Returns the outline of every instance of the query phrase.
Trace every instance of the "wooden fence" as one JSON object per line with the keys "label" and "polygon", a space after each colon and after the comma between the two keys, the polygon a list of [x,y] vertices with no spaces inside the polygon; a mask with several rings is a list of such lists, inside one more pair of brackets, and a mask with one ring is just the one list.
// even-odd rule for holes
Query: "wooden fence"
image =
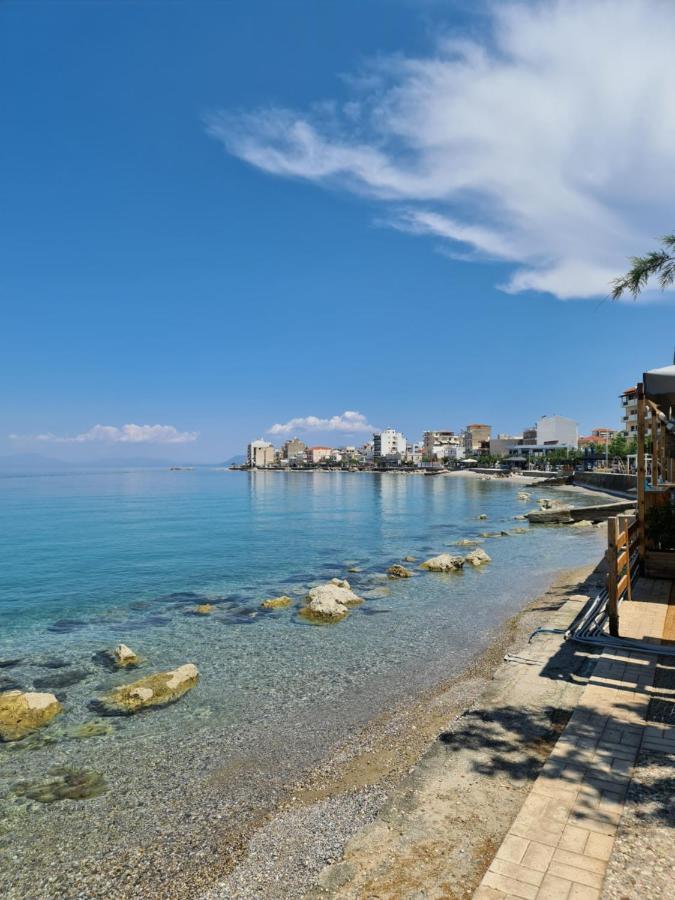
{"label": "wooden fence", "polygon": [[608,609],[609,631],[612,636],[619,637],[619,604],[623,599],[631,600],[631,569],[639,549],[640,535],[638,520],[635,516],[616,516],[608,519],[608,548],[607,552],[608,574]]}

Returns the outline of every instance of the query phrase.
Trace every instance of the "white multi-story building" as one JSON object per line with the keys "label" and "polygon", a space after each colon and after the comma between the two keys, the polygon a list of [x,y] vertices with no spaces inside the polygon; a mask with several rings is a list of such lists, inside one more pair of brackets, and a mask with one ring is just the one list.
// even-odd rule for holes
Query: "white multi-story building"
{"label": "white multi-story building", "polygon": [[375,459],[394,456],[403,457],[406,452],[406,438],[402,433],[390,428],[378,433],[373,433],[373,454]]}
{"label": "white multi-story building", "polygon": [[273,445],[266,441],[260,439],[249,443],[247,450],[247,462],[250,467],[262,468],[270,466],[275,463],[275,451]]}
{"label": "white multi-story building", "polygon": [[578,426],[574,420],[556,415],[552,416],[542,416],[538,421],[536,426],[537,434],[537,444],[541,446],[546,445],[556,445],[562,448],[578,449]]}

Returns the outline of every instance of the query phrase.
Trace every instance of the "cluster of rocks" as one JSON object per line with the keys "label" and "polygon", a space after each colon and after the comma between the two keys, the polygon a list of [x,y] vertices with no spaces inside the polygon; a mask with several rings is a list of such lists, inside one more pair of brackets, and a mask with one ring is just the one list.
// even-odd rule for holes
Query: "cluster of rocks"
{"label": "cluster of rocks", "polygon": [[[199,673],[195,665],[185,664],[174,669],[149,675],[132,682],[114,688],[92,701],[91,707],[104,715],[129,715],[144,709],[165,706],[177,700],[198,683]],[[21,741],[34,735],[48,725],[63,712],[63,705],[53,693],[13,689],[0,692],[0,742],[10,742]],[[141,657],[123,643],[114,648],[96,653],[93,658],[113,670],[125,670],[139,666],[142,662]],[[109,733],[109,727],[93,721],[61,731],[65,737],[80,738]],[[66,672],[57,686],[67,686],[81,680],[77,671],[75,681]],[[37,679],[34,685],[39,686],[44,679]]]}
{"label": "cluster of rocks", "polygon": [[491,562],[491,557],[482,548],[478,547],[465,556],[453,555],[446,553],[441,554],[422,563],[420,567],[428,571],[437,572],[452,572],[460,571],[467,564],[477,567],[487,563]]}

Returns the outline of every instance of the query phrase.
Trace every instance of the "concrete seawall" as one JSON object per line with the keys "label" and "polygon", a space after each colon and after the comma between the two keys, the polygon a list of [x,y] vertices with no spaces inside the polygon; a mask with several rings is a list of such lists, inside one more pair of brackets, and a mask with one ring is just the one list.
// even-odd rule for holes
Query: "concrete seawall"
{"label": "concrete seawall", "polygon": [[637,487],[637,476],[626,474],[590,471],[588,472],[576,472],[574,476],[574,484],[599,490],[609,491],[613,493],[618,493],[625,494],[636,491]]}

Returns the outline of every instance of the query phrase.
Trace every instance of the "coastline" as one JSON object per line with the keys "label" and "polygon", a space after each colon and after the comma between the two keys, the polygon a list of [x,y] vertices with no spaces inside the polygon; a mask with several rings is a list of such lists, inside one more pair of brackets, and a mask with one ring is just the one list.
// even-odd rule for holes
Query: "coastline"
{"label": "coastline", "polygon": [[[519,749],[527,758],[519,778],[510,781],[496,809],[490,787],[504,789],[494,781],[493,772],[474,770],[459,825],[453,829],[444,823],[448,847],[410,856],[407,845],[411,836],[416,840],[425,827],[434,832],[439,804],[422,813],[413,798],[442,789],[451,807],[453,788],[464,787],[467,773],[461,764],[454,773],[442,758],[450,731],[461,730],[466,718],[498,703],[512,707],[525,699],[517,695],[521,665],[503,661],[506,655],[526,659],[523,647],[533,629],[558,624],[563,606],[570,621],[601,578],[601,564],[559,572],[548,589],[507,621],[495,640],[456,676],[420,694],[415,702],[397,708],[373,721],[338,748],[322,768],[293,786],[273,814],[251,834],[247,847],[220,885],[197,895],[206,900],[235,900],[254,897],[280,898],[310,896],[360,897],[365,895],[408,896],[416,879],[429,878],[428,865],[459,842],[461,860],[455,862],[461,882],[441,896],[470,897],[523,796],[564,724],[583,685],[583,672],[576,683],[549,681],[541,699],[526,691],[530,706],[546,707],[545,722],[533,730],[532,748],[526,739]],[[538,644],[538,650],[555,655],[562,643],[559,635],[546,635]],[[490,742],[470,741],[467,756],[476,764]]]}
{"label": "coastline", "polygon": [[[125,797],[116,820],[111,816],[108,846],[91,841],[93,851],[79,858],[75,831],[58,841],[62,870],[44,881],[45,896],[105,896],[116,888],[126,897],[268,896],[276,881],[283,887],[279,897],[298,896],[309,889],[326,863],[338,859],[346,842],[359,830],[375,820],[391,793],[437,738],[439,732],[475,703],[500,663],[515,626],[531,604],[524,602],[536,592],[523,584],[510,609],[526,608],[503,624],[497,638],[480,653],[461,655],[462,663],[453,667],[453,655],[446,650],[427,687],[409,688],[404,699],[368,721],[362,720],[337,743],[326,744],[324,757],[300,757],[286,729],[268,731],[265,742],[279,744],[280,756],[270,772],[260,765],[259,755],[227,754],[220,760],[218,740],[204,734],[205,751],[178,759],[172,746],[161,747],[151,737],[153,719],[139,720],[139,728],[147,726],[136,776],[129,781],[122,762],[111,763],[109,783]],[[86,838],[106,800],[93,799],[77,808],[81,819],[80,838]],[[127,829],[124,820],[132,822],[144,803],[163,810],[161,824]],[[56,805],[31,811],[56,828],[67,823],[69,809]],[[197,733],[206,722],[190,718],[188,705],[172,713]],[[222,785],[240,785],[231,802],[221,803]],[[33,750],[25,759],[46,766],[48,751]],[[294,860],[294,871],[270,872],[276,861]],[[53,748],[56,761],[70,762],[66,743]],[[154,781],[153,768],[171,774],[170,794],[164,781]],[[25,863],[37,867],[42,856],[35,847],[26,854]],[[496,601],[504,588],[501,582],[493,585],[490,600]],[[554,558],[546,572],[552,572],[563,560]],[[144,780],[143,792],[137,796],[133,786]],[[548,579],[542,576],[536,586],[539,594]],[[314,749],[311,738],[296,743]],[[19,886],[7,896],[24,896]],[[119,840],[127,833],[134,835],[132,842]],[[491,631],[485,631],[485,642],[491,641]],[[216,882],[226,885],[212,893]],[[282,747],[282,736],[291,741]],[[440,680],[451,671],[454,677]],[[532,627],[544,623],[540,617]]]}

